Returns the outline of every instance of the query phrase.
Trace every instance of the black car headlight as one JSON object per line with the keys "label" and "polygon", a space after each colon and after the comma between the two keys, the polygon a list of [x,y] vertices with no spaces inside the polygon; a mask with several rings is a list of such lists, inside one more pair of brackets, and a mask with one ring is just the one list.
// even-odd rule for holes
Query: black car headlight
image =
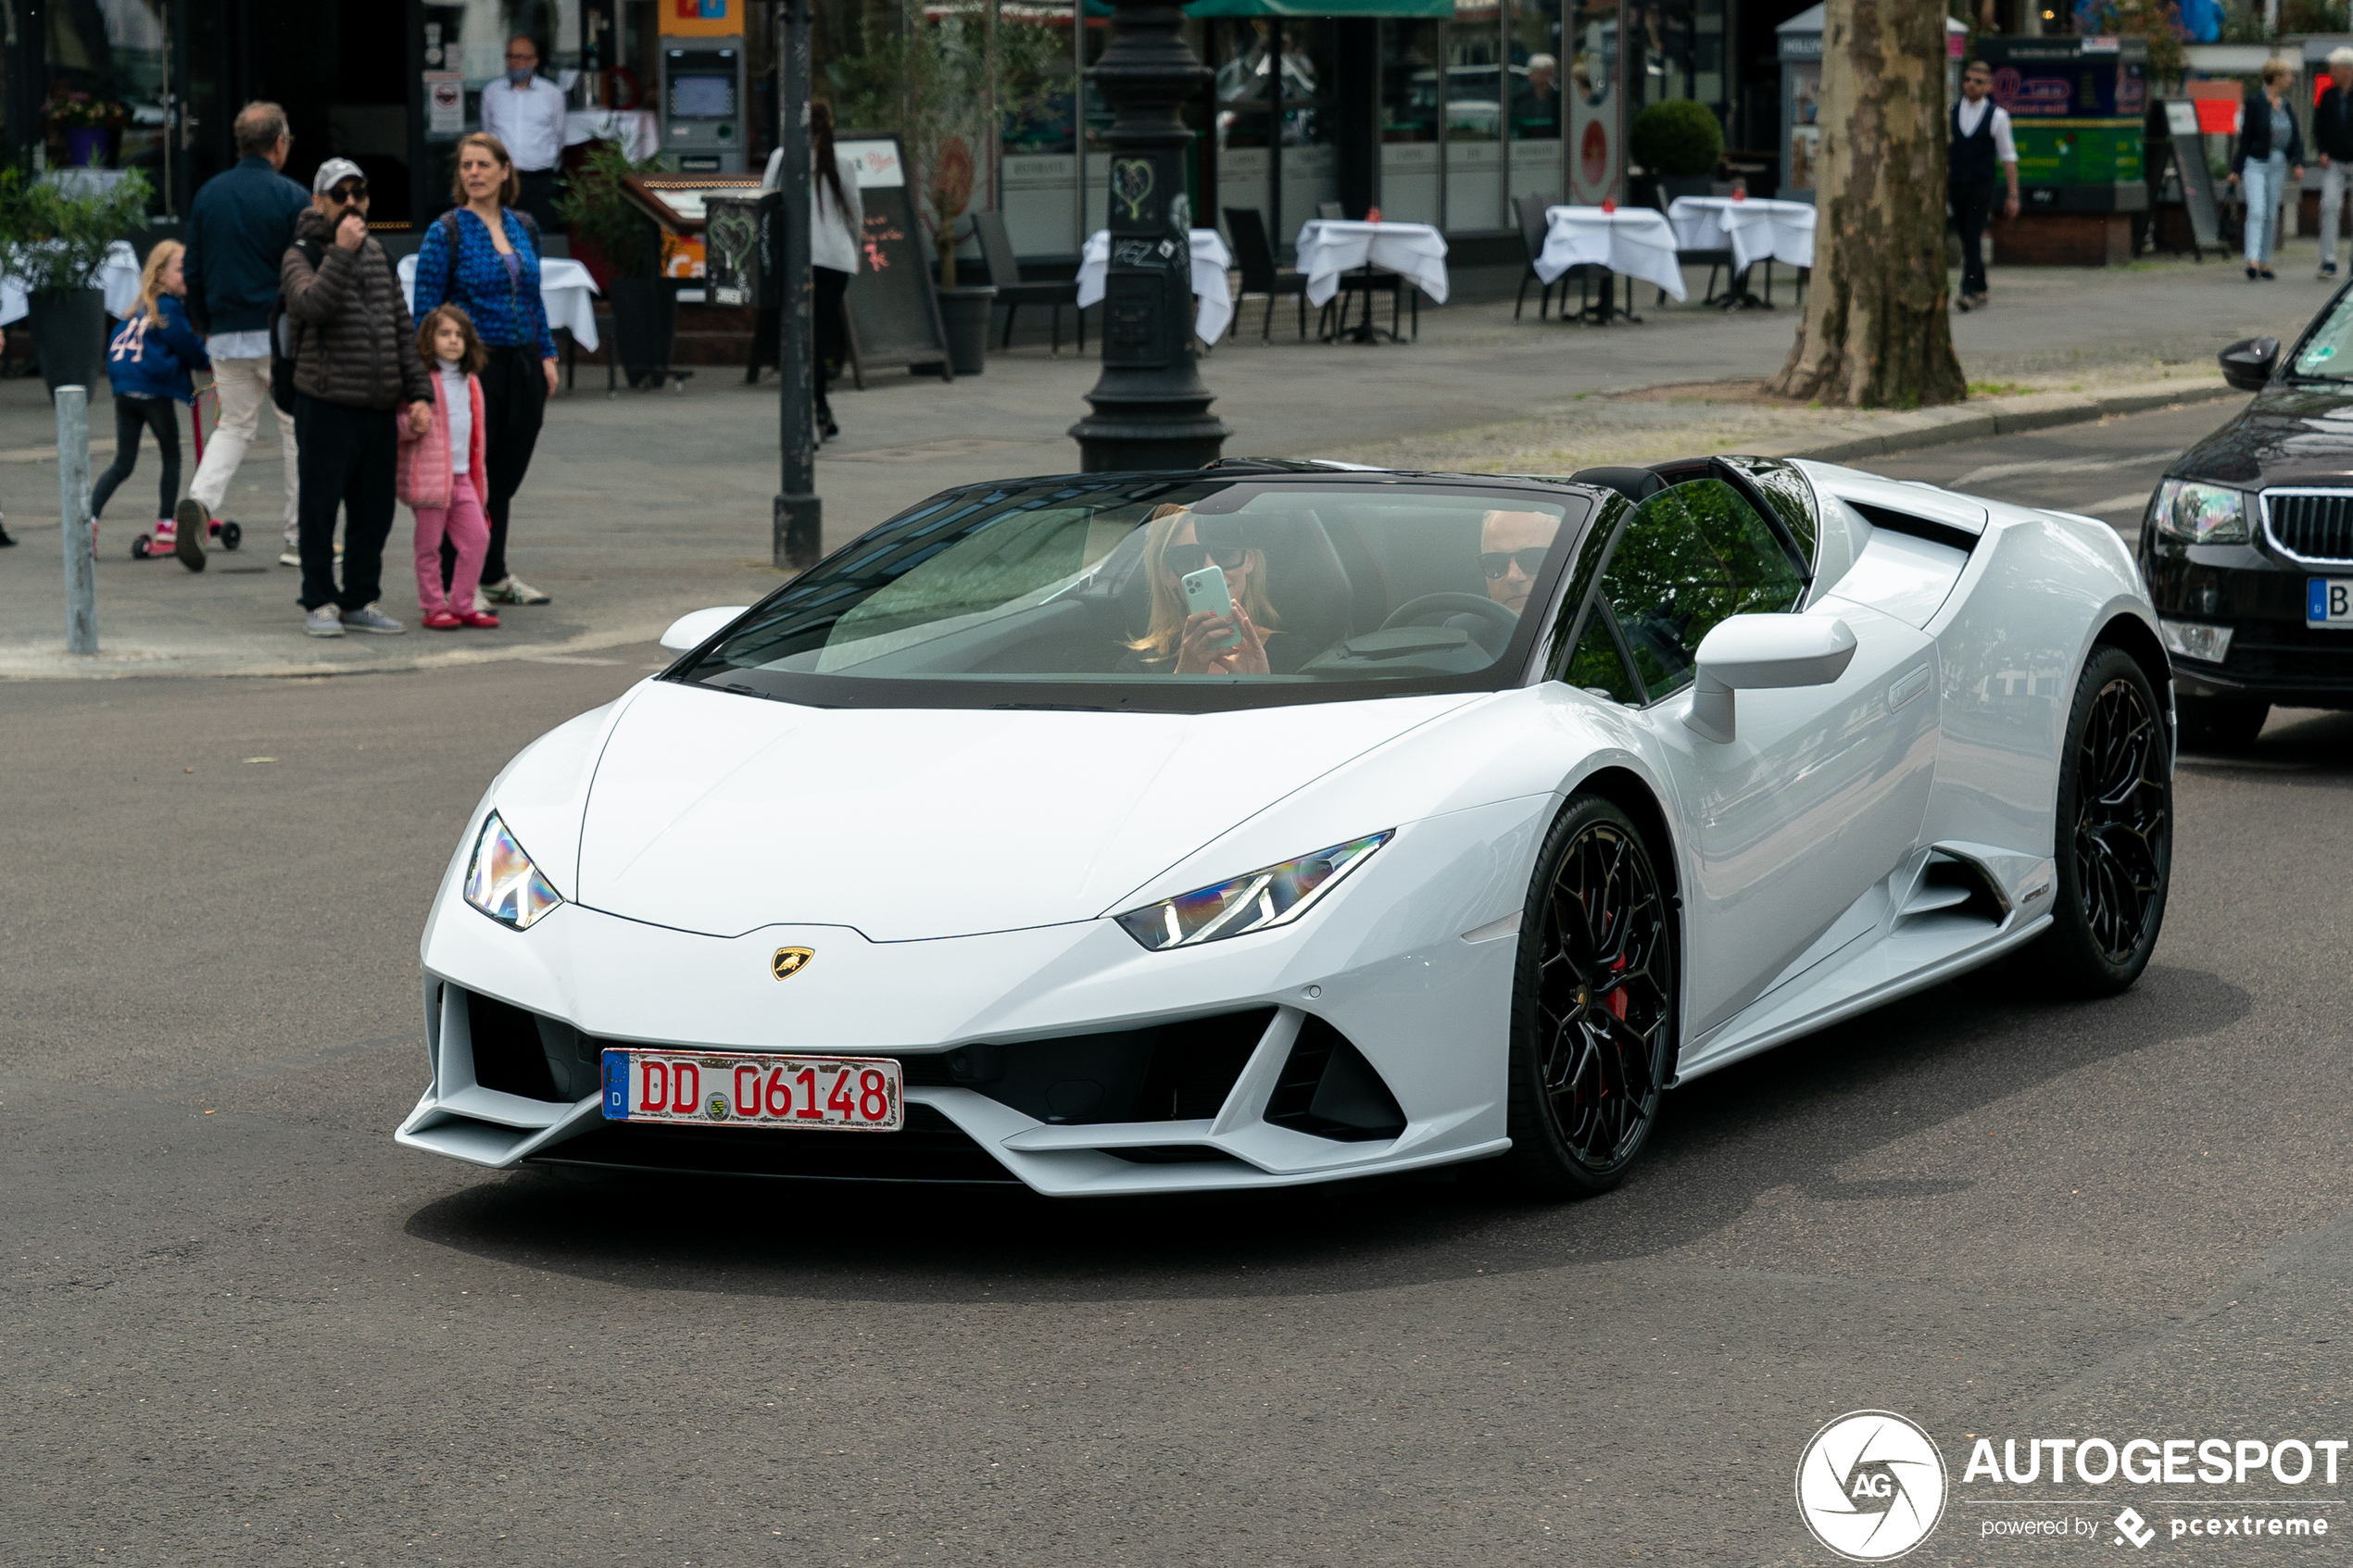
{"label": "black car headlight", "polygon": [[2155,521],[2158,533],[2186,544],[2242,544],[2249,540],[2247,495],[2237,489],[2197,482],[2168,479],[2162,482],[2157,495]]}
{"label": "black car headlight", "polygon": [[564,902],[505,826],[496,810],[487,817],[479,832],[462,888],[462,896],[469,905],[514,929],[522,931]]}
{"label": "black car headlight", "polygon": [[1395,834],[1390,829],[1239,876],[1217,884],[1160,901],[1116,916],[1117,922],[1146,949],[1157,951],[1214,941],[1283,925],[1300,918],[1333,886]]}

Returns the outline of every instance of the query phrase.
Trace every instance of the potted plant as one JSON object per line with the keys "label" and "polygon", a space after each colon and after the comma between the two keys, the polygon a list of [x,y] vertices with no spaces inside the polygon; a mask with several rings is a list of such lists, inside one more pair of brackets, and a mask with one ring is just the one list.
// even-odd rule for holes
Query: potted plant
{"label": "potted plant", "polygon": [[98,98],[85,92],[60,91],[47,102],[44,112],[49,127],[63,138],[63,165],[69,167],[107,167],[117,134],[129,120],[128,109],[120,102]]}
{"label": "potted plant", "polygon": [[1686,195],[1709,195],[1713,178],[1724,153],[1722,128],[1712,110],[1691,100],[1665,100],[1649,105],[1636,118],[1629,137],[1633,159],[1658,180],[1661,191],[1670,200]]}
{"label": "potted plant", "polygon": [[659,157],[631,160],[619,141],[601,140],[595,143],[554,210],[577,242],[585,242],[584,262],[607,274],[603,281],[612,306],[615,342],[611,348],[634,386],[668,372],[675,331],[675,291],[661,274],[661,231],[651,217],[629,197],[623,182],[627,176],[661,171]]}
{"label": "potted plant", "polygon": [[0,270],[21,282],[29,297],[31,335],[48,388],[76,383],[94,390],[103,370],[107,334],[104,295],[94,283],[112,245],[146,222],[150,186],[135,169],[100,182],[86,177],[69,182],[70,170],[35,178],[12,167],[0,172]]}

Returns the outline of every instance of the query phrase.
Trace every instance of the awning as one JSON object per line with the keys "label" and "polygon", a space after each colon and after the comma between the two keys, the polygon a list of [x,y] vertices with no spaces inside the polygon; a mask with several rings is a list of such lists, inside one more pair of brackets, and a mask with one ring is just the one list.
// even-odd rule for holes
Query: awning
{"label": "awning", "polygon": [[1457,10],[1453,0],[1195,0],[1182,7],[1186,16],[1196,19],[1282,17],[1300,18],[1378,18],[1451,19]]}

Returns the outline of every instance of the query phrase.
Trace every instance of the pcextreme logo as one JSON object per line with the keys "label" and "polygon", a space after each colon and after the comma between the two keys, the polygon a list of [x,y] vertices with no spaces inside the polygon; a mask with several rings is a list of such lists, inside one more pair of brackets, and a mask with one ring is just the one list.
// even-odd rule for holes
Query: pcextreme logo
{"label": "pcextreme logo", "polygon": [[1837,1418],[1821,1427],[1806,1445],[1796,1472],[1795,1493],[1800,1513],[1810,1532],[1826,1549],[1849,1561],[1874,1562],[1899,1558],[1924,1540],[1943,1515],[1948,1482],[1941,1453],[1924,1430],[1903,1416],[1881,1411],[1857,1411]]}

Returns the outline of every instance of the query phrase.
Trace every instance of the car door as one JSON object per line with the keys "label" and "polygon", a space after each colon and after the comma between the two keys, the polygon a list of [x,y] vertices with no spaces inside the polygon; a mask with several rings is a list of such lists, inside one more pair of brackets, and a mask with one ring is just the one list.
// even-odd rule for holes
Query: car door
{"label": "car door", "polygon": [[1683,889],[1688,943],[1685,1039],[1695,1044],[1756,997],[1914,847],[1931,784],[1936,745],[1933,643],[1924,633],[1873,609],[1842,602],[1806,612],[1843,619],[1859,643],[1853,663],[1833,685],[1739,693],[1735,741],[1708,742],[1686,725],[1696,649],[1709,630],[1732,614],[1793,611],[1804,599],[1807,583],[1793,544],[1730,483],[1712,477],[1670,486],[1627,513],[1565,672],[1569,682],[1639,706],[1658,747],[1688,838],[1694,884]]}

